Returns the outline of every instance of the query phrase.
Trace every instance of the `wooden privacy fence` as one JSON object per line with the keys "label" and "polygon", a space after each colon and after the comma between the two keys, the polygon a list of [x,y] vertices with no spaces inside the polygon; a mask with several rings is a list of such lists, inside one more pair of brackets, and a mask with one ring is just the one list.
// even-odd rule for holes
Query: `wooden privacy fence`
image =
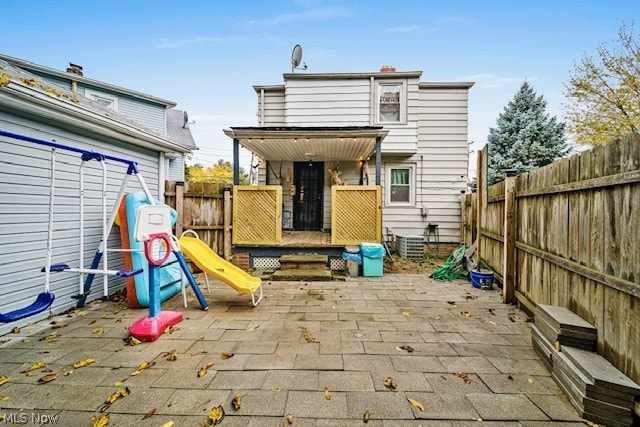
{"label": "wooden privacy fence", "polygon": [[472,197],[466,194],[463,198],[476,206],[467,206],[463,220],[466,226],[470,224],[470,211],[475,210],[479,258],[494,270],[503,287],[504,300],[508,302],[518,301],[534,313],[536,304],[549,304],[567,307],[598,328],[598,352],[636,382],[640,383],[640,261],[640,135],[633,135],[559,161],[528,174],[512,177],[485,190],[486,147],[478,155],[478,193]]}
{"label": "wooden privacy fence", "polygon": [[207,243],[216,253],[221,254],[228,260],[231,254],[231,201],[230,188],[225,191],[224,185],[204,182],[185,182],[165,181],[165,203],[174,208],[178,213],[178,220],[176,224],[176,234],[178,238],[182,232],[189,229],[196,231],[200,239]]}
{"label": "wooden privacy fence", "polygon": [[331,222],[332,226],[331,235],[331,243],[335,245],[359,245],[363,242],[381,242],[382,234],[382,219],[381,186],[361,186],[349,185],[339,186],[333,185],[332,193]]}

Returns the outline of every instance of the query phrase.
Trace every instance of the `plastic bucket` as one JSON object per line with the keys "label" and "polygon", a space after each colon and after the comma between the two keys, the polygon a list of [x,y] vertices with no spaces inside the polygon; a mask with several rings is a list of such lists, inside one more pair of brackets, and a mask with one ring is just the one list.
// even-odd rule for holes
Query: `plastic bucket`
{"label": "plastic bucket", "polygon": [[493,271],[489,270],[471,270],[470,275],[473,287],[480,289],[487,290],[493,289],[494,275]]}

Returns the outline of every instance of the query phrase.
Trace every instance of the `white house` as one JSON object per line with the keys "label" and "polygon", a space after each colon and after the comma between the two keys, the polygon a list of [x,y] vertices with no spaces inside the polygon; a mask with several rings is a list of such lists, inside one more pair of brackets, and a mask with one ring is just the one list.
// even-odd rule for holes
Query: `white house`
{"label": "white house", "polygon": [[[468,94],[473,82],[422,82],[420,71],[399,72],[387,65],[378,72],[356,73],[284,73],[284,85],[254,85],[258,103],[258,127],[232,127],[224,132],[238,145],[244,146],[261,158],[258,175],[260,184],[282,184],[284,210],[292,213],[294,230],[331,230],[331,185],[337,183],[352,185],[381,184],[383,191],[382,226],[395,234],[425,236],[427,224],[437,225],[440,242],[460,243],[460,194],[466,190],[468,162]],[[339,180],[331,179],[339,173]]]}

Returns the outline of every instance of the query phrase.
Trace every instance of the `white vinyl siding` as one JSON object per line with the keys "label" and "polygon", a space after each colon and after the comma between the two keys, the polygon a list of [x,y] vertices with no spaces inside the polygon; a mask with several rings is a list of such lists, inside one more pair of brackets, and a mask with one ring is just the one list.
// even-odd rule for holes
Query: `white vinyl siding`
{"label": "white vinyl siding", "polygon": [[[260,126],[285,126],[285,105],[284,88],[280,91],[268,90],[257,92],[258,98],[258,113]],[[264,97],[264,106],[261,101],[262,94]]]}
{"label": "white vinyl siding", "polygon": [[[29,305],[44,288],[44,274],[39,271],[44,266],[47,235],[50,173],[50,149],[35,144],[0,136],[0,311],[4,313]],[[54,139],[59,143],[97,151],[138,161],[139,168],[153,195],[158,196],[158,153],[126,144],[61,129],[10,114],[0,108],[0,127],[9,131],[46,140]],[[52,263],[68,263],[74,267],[78,266],[79,221],[78,190],[79,155],[57,150]],[[102,171],[98,162],[90,161],[85,169],[85,265],[90,265],[101,237],[101,189]],[[77,301],[71,297],[78,294],[78,275],[70,273],[51,273],[51,290],[57,297],[51,310],[58,313],[75,305]],[[126,172],[127,166],[108,161],[107,205],[109,213]],[[46,311],[38,315],[10,324],[0,324],[0,336],[14,327],[47,317],[50,312]],[[90,299],[100,298],[102,294],[102,277],[95,277]],[[109,268],[122,269],[121,255],[110,252]],[[120,248],[119,230],[115,226],[109,238],[109,247]],[[124,280],[110,277],[110,292],[123,286]],[[139,190],[138,181],[132,178],[129,191]]]}

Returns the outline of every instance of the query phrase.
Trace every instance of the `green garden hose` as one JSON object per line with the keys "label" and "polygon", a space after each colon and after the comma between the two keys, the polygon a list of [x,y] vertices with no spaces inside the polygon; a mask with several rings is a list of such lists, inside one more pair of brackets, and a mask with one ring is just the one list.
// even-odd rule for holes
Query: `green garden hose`
{"label": "green garden hose", "polygon": [[431,276],[438,282],[449,281],[467,277],[467,273],[463,265],[463,261],[467,247],[464,245],[460,245],[447,259],[444,266],[436,269]]}

